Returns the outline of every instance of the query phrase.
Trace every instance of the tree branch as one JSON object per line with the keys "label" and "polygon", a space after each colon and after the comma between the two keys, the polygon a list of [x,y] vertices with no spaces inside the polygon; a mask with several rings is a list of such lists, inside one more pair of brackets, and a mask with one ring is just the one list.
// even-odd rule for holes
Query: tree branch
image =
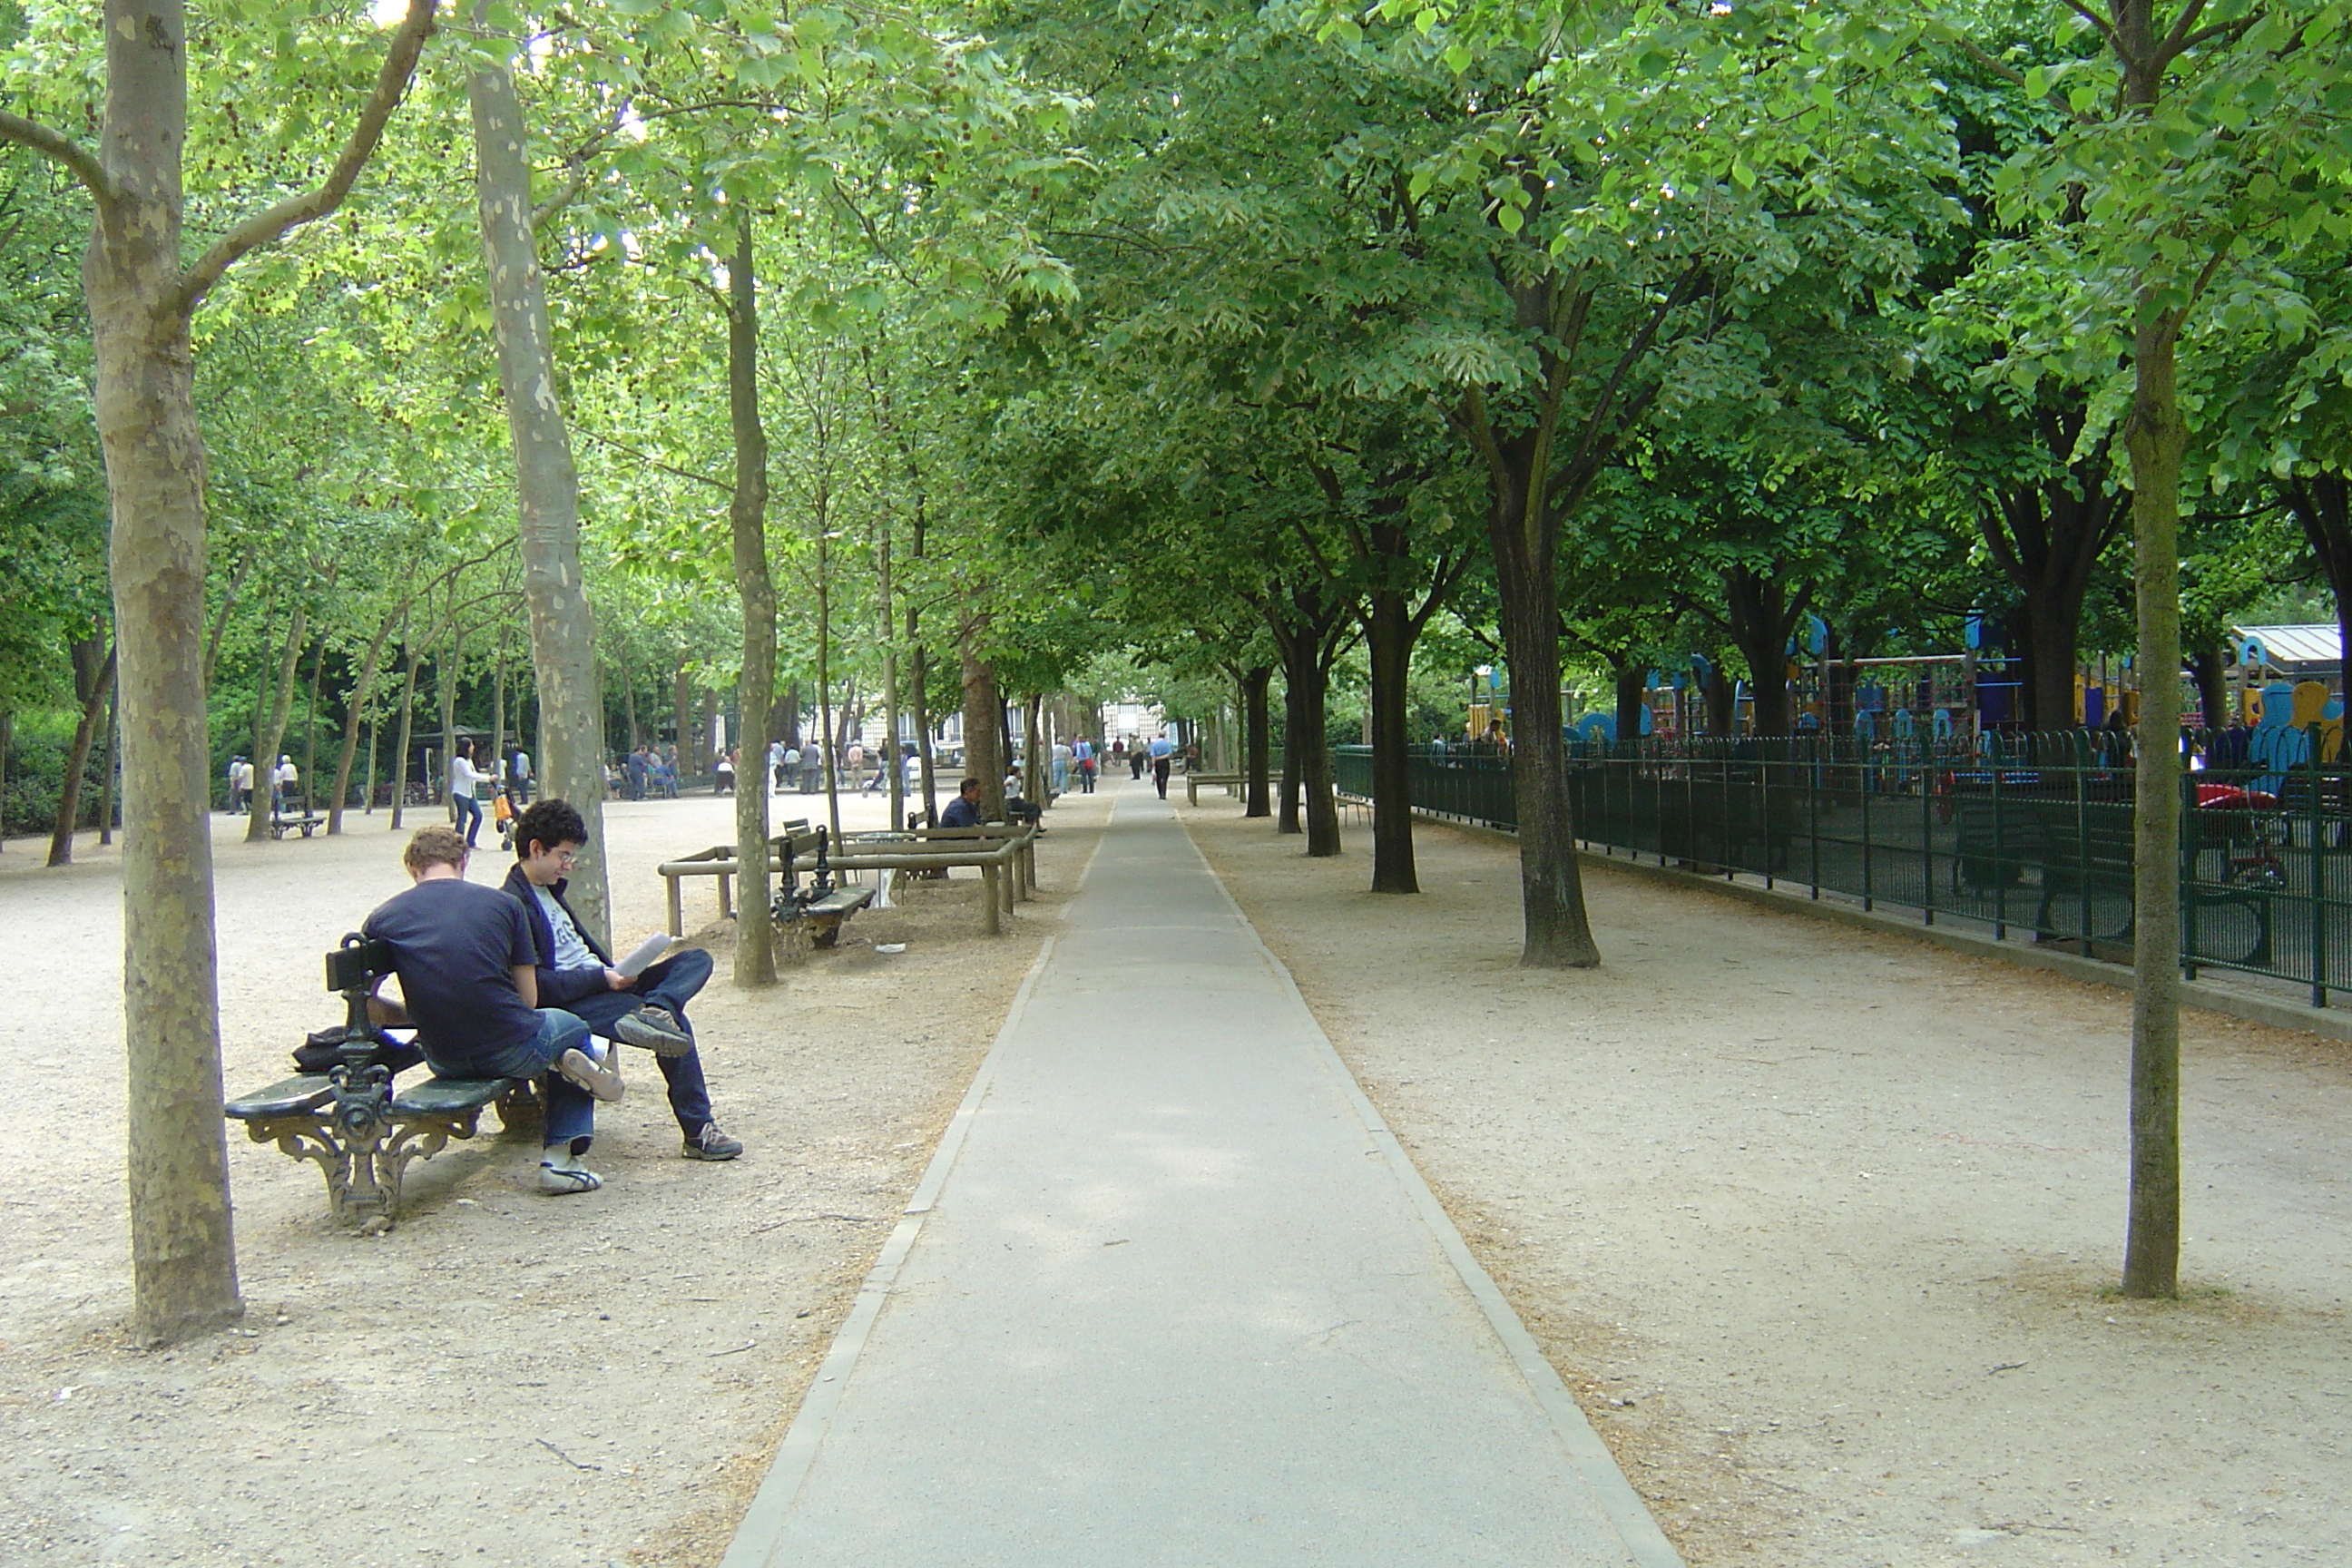
{"label": "tree branch", "polygon": [[378,146],[385,127],[410,83],[425,42],[434,27],[437,0],[409,0],[407,14],[395,33],[375,84],[345,145],[324,182],[309,193],[275,205],[239,222],[210,247],[184,276],[167,308],[175,314],[189,314],[232,264],[252,251],[277,241],[296,227],[329,215],[339,207]]}
{"label": "tree branch", "polygon": [[69,171],[101,203],[112,200],[117,190],[98,155],[80,142],[46,125],[0,110],[0,140],[14,142],[49,158]]}
{"label": "tree branch", "polygon": [[[2090,23],[2119,58],[2128,58],[2123,38],[2111,21],[2099,15],[2081,0],[2065,0],[2066,6]],[[2191,0],[2191,10],[2203,4],[2203,0]]]}
{"label": "tree branch", "polygon": [[667,463],[644,451],[630,447],[576,424],[573,430],[590,440],[610,448],[657,470],[713,488],[731,497],[736,493],[734,485],[702,473]]}
{"label": "tree branch", "polygon": [[[2023,87],[2027,79],[2024,74],[1965,37],[1958,40],[1962,51],[1977,63],[2015,86]],[[2060,114],[2076,124],[2090,124],[2093,117],[2076,111],[2068,101],[2054,90],[2044,94],[2044,100]]]}

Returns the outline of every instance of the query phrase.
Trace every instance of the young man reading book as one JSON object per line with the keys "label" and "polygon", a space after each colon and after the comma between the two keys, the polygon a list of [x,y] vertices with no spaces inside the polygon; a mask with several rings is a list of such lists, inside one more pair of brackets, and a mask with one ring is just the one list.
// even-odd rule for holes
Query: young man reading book
{"label": "young man reading book", "polygon": [[585,824],[577,810],[561,798],[544,797],[521,813],[513,826],[517,861],[502,889],[522,906],[534,946],[538,991],[544,1005],[562,1008],[582,1019],[595,1035],[651,1050],[667,1083],[669,1101],[682,1131],[687,1159],[731,1161],[744,1147],[716,1123],[686,1005],[705,985],[714,967],[708,952],[688,948],[660,963],[646,963],[664,943],[656,939],[616,965],[573,916],[563,898],[570,867],[586,835]]}

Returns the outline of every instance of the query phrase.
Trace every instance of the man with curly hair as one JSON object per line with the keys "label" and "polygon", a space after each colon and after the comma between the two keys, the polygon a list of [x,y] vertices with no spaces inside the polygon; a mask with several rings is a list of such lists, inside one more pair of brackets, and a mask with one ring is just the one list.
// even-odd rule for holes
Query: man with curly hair
{"label": "man with curly hair", "polygon": [[683,1134],[685,1158],[708,1161],[733,1160],[744,1146],[717,1124],[686,1005],[705,985],[714,967],[707,951],[685,948],[633,978],[614,968],[609,956],[573,915],[563,898],[572,860],[587,837],[584,822],[577,809],[559,797],[544,797],[521,813],[513,825],[517,862],[502,889],[523,908],[532,937],[539,992],[547,1002],[580,1016],[595,1035],[653,1051],[667,1083],[669,1101]]}

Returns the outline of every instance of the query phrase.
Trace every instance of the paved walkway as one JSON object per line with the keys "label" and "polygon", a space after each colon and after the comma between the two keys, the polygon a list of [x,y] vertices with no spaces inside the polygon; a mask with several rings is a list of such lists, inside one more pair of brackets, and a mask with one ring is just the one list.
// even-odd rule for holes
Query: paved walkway
{"label": "paved walkway", "polygon": [[725,1560],[725,1568],[1103,1568],[1182,1563],[1242,1568],[1629,1564],[1664,1568],[1679,1561],[1339,1061],[1294,989],[1164,805],[1146,792],[1122,792],[1102,846],[832,1351]]}

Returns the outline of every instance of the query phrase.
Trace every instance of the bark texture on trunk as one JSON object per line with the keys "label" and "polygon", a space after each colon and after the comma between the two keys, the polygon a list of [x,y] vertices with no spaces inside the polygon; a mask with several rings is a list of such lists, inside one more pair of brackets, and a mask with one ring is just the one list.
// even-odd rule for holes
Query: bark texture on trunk
{"label": "bark texture on trunk", "polygon": [[2125,435],[2132,468],[2138,659],[2142,680],[2136,737],[2134,998],[2131,1080],[2131,1181],[2123,1291],[2133,1298],[2176,1295],[2180,1233],[2179,1097],[2179,814],[2181,805],[2179,723],[2179,486],[2189,433],[2179,403],[2175,360],[2178,315],[2153,311],[2135,335],[2135,400]]}
{"label": "bark texture on trunk", "polygon": [[961,636],[961,680],[965,752],[964,775],[979,780],[984,820],[1002,820],[1003,814],[1003,781],[1006,763],[1001,751],[1003,706],[993,664],[980,655],[986,626],[985,616],[968,603]]}
{"label": "bark texture on trunk", "polygon": [[[544,793],[567,799],[581,812],[589,837],[572,875],[567,900],[600,941],[610,935],[608,879],[602,831],[604,734],[592,608],[586,595],[580,557],[577,476],[566,422],[557,398],[555,362],[533,227],[526,126],[509,58],[478,58],[467,79],[475,148],[478,204],[502,388],[517,470],[520,538],[539,710],[540,773]],[[477,0],[478,24],[488,9]]]}
{"label": "bark texture on trunk", "polygon": [[733,978],[739,987],[758,988],[775,982],[768,861],[769,739],[766,720],[773,699],[778,610],[765,538],[769,451],[759,400],[759,340],[752,215],[740,204],[736,208],[736,252],[730,264],[729,347],[730,410],[735,458],[734,484],[730,510],[732,559],[742,617],[740,697],[744,728],[742,756],[750,766],[738,768],[735,806],[739,913]]}
{"label": "bark texture on trunk", "polygon": [[1640,663],[1618,663],[1612,667],[1614,717],[1617,739],[1622,744],[1639,741],[1646,686],[1646,669]]}
{"label": "bark texture on trunk", "polygon": [[1521,966],[1544,968],[1597,967],[1600,958],[1584,906],[1574,834],[1567,800],[1561,725],[1561,680],[1556,581],[1557,530],[1543,525],[1540,484],[1525,477],[1549,473],[1549,458],[1537,455],[1543,443],[1529,436],[1503,444],[1511,458],[1496,468],[1489,531],[1498,585],[1514,725],[1511,767],[1519,835],[1524,930]]}
{"label": "bark texture on trunk", "polygon": [[400,707],[395,770],[392,787],[388,830],[398,832],[404,824],[406,788],[409,777],[409,764],[413,750],[413,726],[415,690],[421,661],[421,651],[415,645],[404,647],[405,667]]}
{"label": "bark texture on trunk", "polygon": [[[1780,580],[1743,566],[1727,572],[1725,581],[1729,623],[1735,642],[1750,668],[1752,734],[1785,737],[1793,731],[1793,706],[1787,674],[1787,643],[1805,608],[1806,594],[1791,594]],[[1724,733],[1736,727],[1736,713]]]}
{"label": "bark texture on trunk", "polygon": [[83,779],[101,716],[106,712],[116,678],[117,652],[101,635],[76,642],[71,650],[76,693],[80,710],[66,763],[47,864],[54,868],[70,864]]}
{"label": "bark texture on trunk", "polygon": [[1273,672],[1269,666],[1253,666],[1241,678],[1244,730],[1245,817],[1265,817],[1271,815],[1269,768],[1270,755],[1270,718],[1268,694]]}
{"label": "bark texture on trunk", "polygon": [[146,1344],[177,1341],[232,1321],[243,1311],[236,1271],[223,1123],[208,804],[209,761],[201,634],[205,568],[205,451],[194,412],[190,315],[168,305],[182,284],[182,145],[185,128],[184,16],[175,0],[110,0],[104,5],[108,87],[101,157],[117,194],[98,205],[84,266],[96,360],[95,414],[106,461],[112,520],[110,552],[118,643],[124,762],[124,974],[129,1188],[133,1278],[132,1338]]}

